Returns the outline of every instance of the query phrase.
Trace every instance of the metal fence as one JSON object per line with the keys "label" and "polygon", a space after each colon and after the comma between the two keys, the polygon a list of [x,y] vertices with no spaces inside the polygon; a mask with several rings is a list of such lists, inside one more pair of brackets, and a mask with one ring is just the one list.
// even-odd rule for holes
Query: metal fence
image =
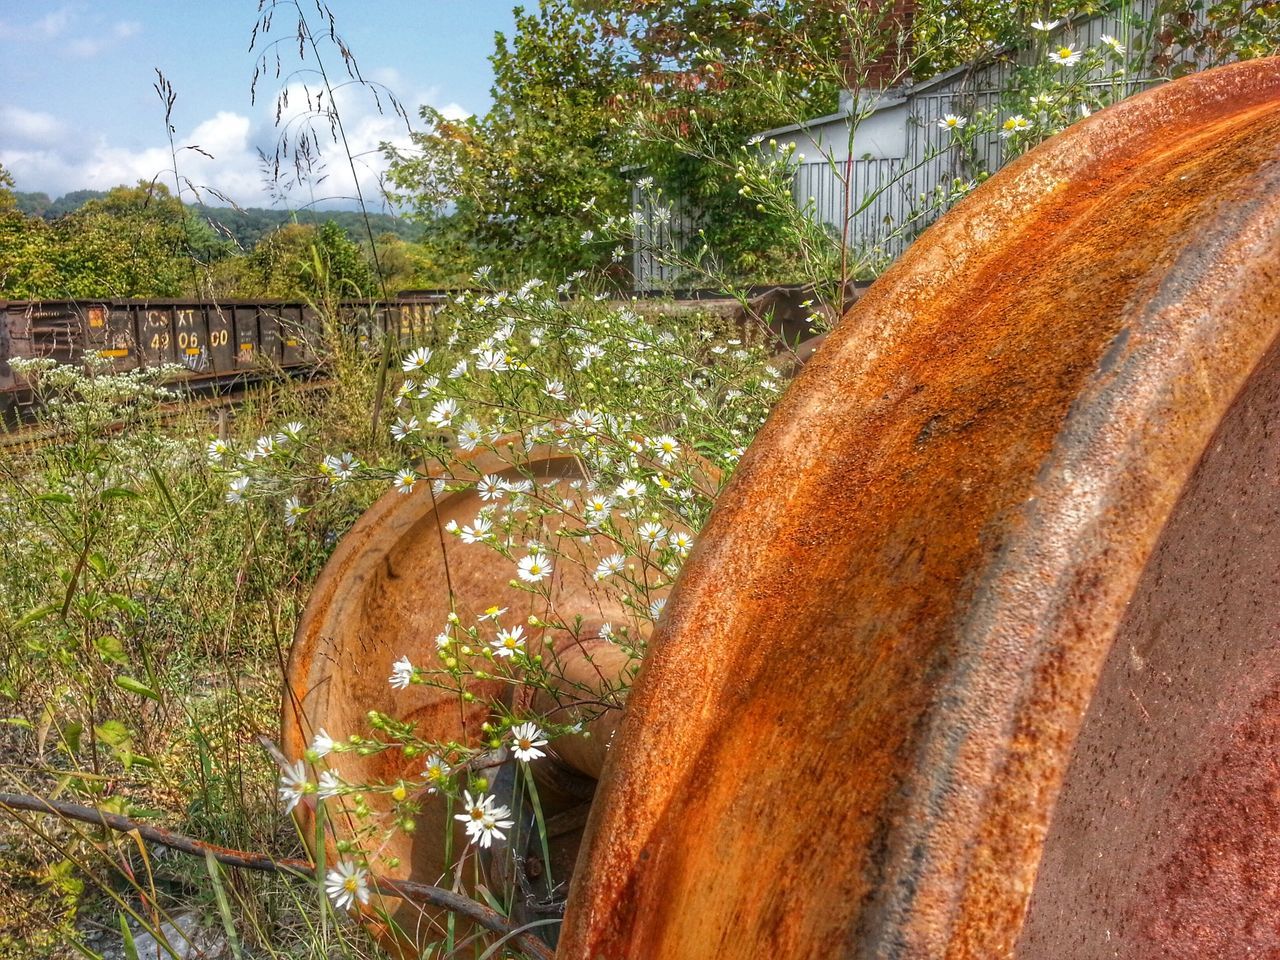
{"label": "metal fence", "polygon": [[[994,130],[977,133],[968,152],[957,150],[952,133],[937,124],[947,114],[968,117],[995,109],[1018,69],[1041,61],[1054,45],[1075,44],[1078,49],[1098,48],[1105,34],[1126,45],[1129,63],[1149,64],[1158,25],[1157,0],[1136,0],[1126,11],[1103,14],[1062,25],[1045,34],[1035,46],[1004,53],[983,66],[958,68],[907,89],[904,96],[876,109],[893,111],[905,127],[904,156],[854,159],[849,186],[844,182],[849,171],[844,160],[799,163],[791,190],[797,206],[856,252],[858,263],[886,265],[949,205],[955,182],[968,183],[980,174],[997,171],[1006,160],[1006,141]],[[666,202],[655,221],[653,201],[639,189],[633,191],[638,238],[632,262],[637,289],[651,289],[678,282],[682,271],[674,263],[698,251],[693,244],[699,218],[685,204]],[[1135,93],[1161,79],[1142,69],[1121,82],[1101,76],[1091,83],[1111,101]],[[838,143],[847,142],[847,117],[799,128],[800,133]],[[1193,54],[1184,50],[1175,60],[1193,61]]]}

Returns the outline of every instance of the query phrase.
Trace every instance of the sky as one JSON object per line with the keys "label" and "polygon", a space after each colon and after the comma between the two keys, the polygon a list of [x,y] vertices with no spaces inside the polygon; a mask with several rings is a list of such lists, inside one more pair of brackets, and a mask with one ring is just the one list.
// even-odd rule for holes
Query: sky
{"label": "sky", "polygon": [[[268,42],[280,38],[281,79],[274,77],[274,52],[269,75],[258,82],[256,105],[250,102],[250,83],[264,43],[260,35],[257,52],[248,51],[259,0],[0,0],[0,162],[12,173],[19,191],[42,191],[54,197],[76,189],[103,189],[156,176],[173,188],[173,166],[165,126],[165,106],[154,88],[158,68],[177,94],[172,112],[179,174],[199,186],[213,188],[241,206],[300,206],[330,197],[330,205],[349,207],[354,186],[344,153],[329,141],[327,123],[319,130],[327,178],[316,187],[295,187],[284,201],[274,196],[258,153],[275,154],[281,133],[275,122],[277,94],[288,84],[291,94],[284,121],[296,124],[303,102],[301,83],[315,89],[317,77],[289,72],[315,67],[313,58],[299,65],[295,40],[297,13],[292,3],[278,3]],[[404,105],[416,130],[423,127],[417,108],[426,103],[456,118],[488,108],[494,32],[512,30],[511,0],[328,0],[338,32],[354,55],[365,78],[385,84]],[[381,115],[371,96],[353,86],[339,92],[337,99],[363,190],[376,196],[378,175],[386,165],[376,149],[381,140],[408,145],[407,125],[388,110]],[[336,48],[321,47],[332,77],[347,78]],[[300,0],[300,7],[320,31],[315,0]]]}

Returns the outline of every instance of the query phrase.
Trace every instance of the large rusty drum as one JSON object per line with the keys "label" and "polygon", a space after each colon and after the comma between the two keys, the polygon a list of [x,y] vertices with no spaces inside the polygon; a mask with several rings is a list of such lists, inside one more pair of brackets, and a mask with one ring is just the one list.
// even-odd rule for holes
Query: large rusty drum
{"label": "large rusty drum", "polygon": [[857,304],[786,393],[720,499],[677,584],[631,699],[589,823],[558,954],[567,960],[786,958],[1235,958],[1280,956],[1280,178],[1280,61],[1232,66],[1167,85],[1098,114],[1011,164],[930,229]]}

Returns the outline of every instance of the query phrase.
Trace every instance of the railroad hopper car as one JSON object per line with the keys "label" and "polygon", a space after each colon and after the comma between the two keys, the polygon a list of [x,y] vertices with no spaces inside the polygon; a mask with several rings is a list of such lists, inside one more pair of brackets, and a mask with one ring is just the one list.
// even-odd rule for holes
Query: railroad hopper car
{"label": "railroad hopper car", "polygon": [[[182,380],[188,388],[213,391],[230,388],[271,373],[295,373],[315,367],[322,329],[320,315],[307,303],[286,301],[106,300],[61,300],[57,301],[0,301],[0,413],[11,423],[33,399],[29,384],[11,365],[12,358],[51,358],[61,363],[83,365],[92,357],[108,362],[110,369],[121,371],[171,364],[187,368]],[[386,333],[405,338],[430,323],[437,302],[423,298],[376,304],[349,301],[339,306],[339,328],[361,341],[375,344]]]}

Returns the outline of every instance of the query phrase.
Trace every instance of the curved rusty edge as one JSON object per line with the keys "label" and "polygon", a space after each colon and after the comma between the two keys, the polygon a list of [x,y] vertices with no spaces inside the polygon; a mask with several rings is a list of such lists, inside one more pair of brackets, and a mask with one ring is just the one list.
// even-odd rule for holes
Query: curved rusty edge
{"label": "curved rusty edge", "polygon": [[[499,700],[519,712],[532,708],[533,694],[500,682],[471,684],[478,700],[464,712],[453,693],[416,685],[398,693],[390,692],[385,678],[392,659],[408,654],[416,663],[451,606],[445,571],[451,570],[456,610],[477,612],[492,603],[511,608],[517,621],[533,609],[531,596],[510,586],[511,565],[497,554],[459,544],[442,529],[449,518],[468,523],[481,503],[472,489],[432,494],[430,480],[444,473],[434,464],[410,495],[389,490],[367,510],[344,537],[315,584],[298,626],[287,666],[281,728],[283,753],[291,760],[302,758],[316,729],[324,726],[331,735],[347,734],[372,708],[415,723],[419,735],[428,740],[476,739],[467,733],[487,718],[490,700]],[[621,710],[573,707],[584,689],[615,687],[630,657],[592,632],[605,621],[628,620],[629,614],[618,601],[601,593],[586,571],[558,563],[551,588],[557,610],[569,623],[579,614],[584,624],[578,634],[532,631],[527,638],[531,650],[548,656],[564,681],[538,698],[537,712],[556,712],[560,721],[583,720],[593,739],[565,738],[548,747],[549,758],[532,767],[546,817],[583,802],[576,781],[560,765],[588,777],[593,788]],[[437,884],[442,878],[445,830],[453,828],[455,851],[466,847],[465,837],[436,797],[423,797],[416,834],[400,833],[379,848],[379,856],[397,858],[400,866],[378,869],[382,875]],[[457,455],[474,472],[512,479],[529,472],[536,480],[582,478],[581,464],[571,452],[546,444],[527,449],[518,468],[493,451]],[[364,920],[393,954],[416,956],[442,914],[383,898],[379,906],[388,922],[367,910]],[[327,761],[352,783],[419,779],[422,764],[392,751],[365,756],[344,752]],[[314,800],[307,799],[296,809],[308,846],[315,846]],[[719,469],[699,459],[692,463],[697,483],[716,488],[722,479]],[[575,552],[600,548],[593,538],[573,538],[568,549]],[[384,794],[366,794],[366,803],[377,812],[389,808]],[[401,617],[431,620],[430,630],[414,632],[411,621],[395,622]],[[330,822],[339,835],[353,835],[356,823]],[[332,833],[326,833],[327,857],[337,856]],[[511,447],[524,442],[513,434],[497,443]],[[579,524],[567,517],[550,525]],[[493,780],[498,768],[484,770]]]}
{"label": "curved rusty edge", "polygon": [[934,226],[861,300],[785,395],[720,500],[674,592],[633,695],[592,813],[557,955],[565,959],[878,956],[896,958],[1009,956],[1019,928],[1072,742],[1121,614],[1173,504],[1222,416],[1280,327],[1280,60],[1243,63],[1178,81],[1104,111],[1010,165]]}
{"label": "curved rusty edge", "polygon": [[[455,693],[419,685],[394,694],[385,682],[390,662],[403,654],[419,661],[451,607],[446,571],[451,573],[456,609],[476,611],[494,602],[516,611],[529,607],[532,597],[509,586],[509,564],[495,554],[472,553],[442,529],[447,518],[468,523],[480,503],[473,489],[432,494],[430,479],[443,473],[434,466],[409,496],[390,490],[369,508],[346,535],[318,579],[296,631],[288,664],[282,715],[282,749],[290,760],[302,757],[317,727],[339,736],[350,732],[370,707],[413,723],[423,739],[478,743],[479,725],[488,717],[491,701],[509,701],[510,685],[496,681],[473,681],[468,687],[477,699],[469,706],[461,705]],[[382,876],[441,883],[446,869],[444,835],[452,830],[455,850],[465,849],[466,839],[439,797],[420,796],[417,833],[399,832],[378,847],[379,858],[395,857],[398,867],[373,865]],[[443,935],[444,912],[425,909],[384,896],[363,920],[393,955],[416,956],[429,939]],[[535,445],[518,468],[492,450],[460,458],[478,473],[513,479],[530,472],[537,481],[582,476],[577,459],[566,451]],[[328,762],[350,783],[421,779],[421,761],[391,751],[364,756],[347,752],[331,756]],[[581,578],[558,570],[553,581],[553,594],[567,591],[570,602],[582,596]],[[308,846],[315,846],[314,802],[305,802],[296,809]],[[356,823],[331,820],[326,836],[327,858],[335,858],[334,834],[353,835]],[[431,629],[413,633],[410,623],[382,622],[377,618],[401,615],[421,619],[430,611]],[[385,794],[366,794],[366,803],[377,812],[390,809]],[[454,931],[460,938],[473,931],[462,923]],[[541,642],[535,630],[528,643]]]}

